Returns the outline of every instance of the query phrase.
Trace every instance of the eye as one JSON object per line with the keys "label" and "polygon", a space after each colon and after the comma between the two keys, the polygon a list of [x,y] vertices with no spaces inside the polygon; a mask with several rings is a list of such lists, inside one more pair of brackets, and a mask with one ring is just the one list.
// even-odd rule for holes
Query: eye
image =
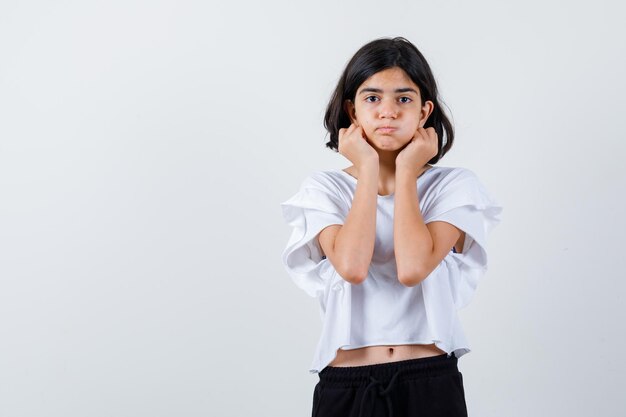
{"label": "eye", "polygon": [[403,96],[405,97],[400,97],[400,101],[403,103],[408,103],[412,101],[413,100],[409,97]]}
{"label": "eye", "polygon": [[[373,102],[379,98],[375,96],[369,96],[365,98],[366,103],[367,102],[371,102],[369,103]],[[374,99],[375,100],[370,100],[370,99]]]}

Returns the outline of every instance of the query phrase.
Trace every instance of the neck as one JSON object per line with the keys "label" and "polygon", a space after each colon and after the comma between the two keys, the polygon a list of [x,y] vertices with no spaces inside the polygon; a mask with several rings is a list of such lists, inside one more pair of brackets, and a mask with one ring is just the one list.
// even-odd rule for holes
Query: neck
{"label": "neck", "polygon": [[[395,160],[400,151],[384,151],[378,150],[379,158],[379,190],[386,190],[381,192],[384,194],[388,194],[393,193],[395,189],[396,165]],[[423,166],[415,167],[415,173],[416,177],[421,176],[430,166],[426,164]]]}
{"label": "neck", "polygon": [[386,151],[378,150],[379,160],[379,177],[382,183],[389,183],[388,179],[392,179],[395,178],[396,163],[395,160],[400,151]]}

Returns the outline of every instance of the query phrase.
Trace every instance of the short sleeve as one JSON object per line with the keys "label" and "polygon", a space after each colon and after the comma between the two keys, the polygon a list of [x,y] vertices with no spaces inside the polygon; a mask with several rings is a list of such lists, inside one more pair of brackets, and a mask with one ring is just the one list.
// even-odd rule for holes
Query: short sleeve
{"label": "short sleeve", "polygon": [[459,174],[454,175],[450,181],[443,185],[432,205],[424,216],[425,224],[434,221],[444,221],[454,225],[466,233],[463,248],[460,253],[450,252],[443,261],[449,273],[450,286],[456,307],[461,308],[467,305],[471,300],[480,280],[487,270],[488,264],[488,237],[495,227],[501,220],[502,206],[494,199],[472,171],[463,168]]}
{"label": "short sleeve", "polygon": [[338,224],[343,225],[349,209],[331,182],[320,178],[319,174],[307,177],[302,183],[298,192],[287,200],[281,203],[282,213],[287,224],[292,227],[291,235],[282,254],[282,261],[287,271],[297,286],[304,290],[309,296],[316,297],[323,293],[326,282],[332,273],[332,266],[329,260],[322,256],[322,251],[316,238],[320,231],[329,225]]}

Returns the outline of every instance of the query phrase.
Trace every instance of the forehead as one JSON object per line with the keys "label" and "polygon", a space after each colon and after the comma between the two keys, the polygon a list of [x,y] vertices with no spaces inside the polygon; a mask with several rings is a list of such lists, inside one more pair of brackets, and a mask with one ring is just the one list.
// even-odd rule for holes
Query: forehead
{"label": "forehead", "polygon": [[358,88],[357,93],[366,88],[375,88],[385,90],[393,90],[401,88],[412,88],[419,92],[419,88],[402,68],[394,67],[377,72],[364,81]]}

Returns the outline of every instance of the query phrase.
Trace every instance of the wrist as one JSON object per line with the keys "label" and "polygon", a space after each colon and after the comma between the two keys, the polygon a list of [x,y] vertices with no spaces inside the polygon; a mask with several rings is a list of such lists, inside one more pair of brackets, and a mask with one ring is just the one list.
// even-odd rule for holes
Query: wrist
{"label": "wrist", "polygon": [[368,158],[361,161],[361,163],[356,166],[357,170],[359,173],[363,172],[367,172],[378,171],[380,167],[378,158],[377,156],[373,156]]}
{"label": "wrist", "polygon": [[379,176],[380,167],[378,163],[366,163],[359,166],[356,170],[358,174],[358,178],[363,178],[370,177],[377,180]]}
{"label": "wrist", "polygon": [[412,166],[401,164],[396,164],[396,177],[400,177],[412,179],[416,180],[419,174],[420,170],[420,169],[414,166]]}

